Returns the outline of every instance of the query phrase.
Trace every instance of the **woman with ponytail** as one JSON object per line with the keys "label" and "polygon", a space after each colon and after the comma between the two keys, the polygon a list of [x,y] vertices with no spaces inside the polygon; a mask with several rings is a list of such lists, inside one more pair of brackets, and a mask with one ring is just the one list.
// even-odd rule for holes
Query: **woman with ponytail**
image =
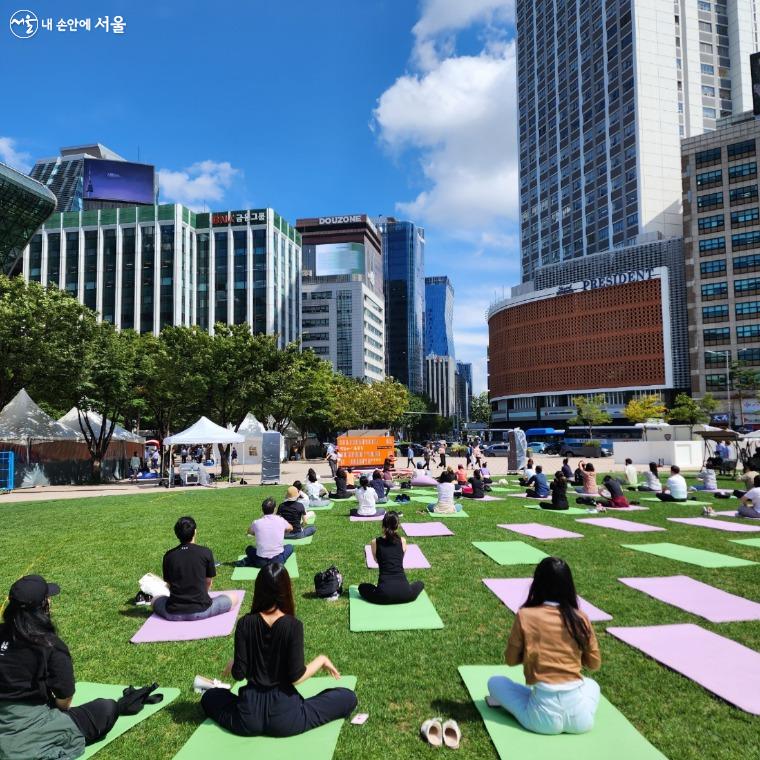
{"label": "woman with ponytail", "polygon": [[489,678],[488,686],[490,697],[515,717],[524,728],[539,734],[584,733],[592,729],[600,694],[598,683],[581,675],[582,666],[592,671],[600,669],[601,661],[597,639],[587,616],[580,610],[571,571],[567,563],[556,557],[547,557],[537,565],[526,602],[518,612],[510,634],[504,658],[508,665],[523,664],[526,686],[503,676]]}
{"label": "woman with ponytail", "polygon": [[359,584],[358,591],[362,598],[373,604],[394,604],[414,601],[424,588],[424,582],[416,581],[410,584],[406,577],[403,567],[403,558],[407,548],[406,539],[398,535],[399,517],[397,511],[387,511],[384,516],[382,524],[383,532],[382,536],[372,540],[371,545],[372,554],[379,568],[378,586],[368,583]]}

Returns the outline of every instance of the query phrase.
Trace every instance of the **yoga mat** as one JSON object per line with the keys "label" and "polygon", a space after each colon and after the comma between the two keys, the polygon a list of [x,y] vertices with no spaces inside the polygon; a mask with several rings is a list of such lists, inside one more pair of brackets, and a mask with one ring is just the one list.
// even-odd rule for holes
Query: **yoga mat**
{"label": "yoga mat", "polygon": [[352,522],[381,522],[384,517],[383,513],[370,516],[366,516],[350,515],[349,520]]}
{"label": "yoga mat", "polygon": [[[532,582],[532,578],[511,578],[507,579],[483,579],[484,584],[515,614],[525,602]],[[591,622],[612,621],[612,616],[578,596],[578,601],[580,608],[588,617]]]}
{"label": "yoga mat", "polygon": [[[236,581],[251,581],[255,580],[259,572],[259,568],[248,566],[242,567],[235,567],[231,576],[231,580]],[[290,555],[285,564],[285,567],[291,579],[299,578],[299,573],[296,555],[295,552]],[[238,560],[244,559],[246,555],[241,555]]]}
{"label": "yoga mat", "polygon": [[608,511],[618,512],[641,511],[648,511],[649,509],[648,507],[644,507],[639,505],[630,505],[624,508],[620,508],[610,507]]}
{"label": "yoga mat", "polygon": [[451,513],[438,513],[428,512],[428,517],[443,518],[469,518],[469,514],[463,509],[459,511]]}
{"label": "yoga mat", "polygon": [[756,532],[760,531],[760,525],[749,525],[741,523],[731,523],[705,517],[697,517],[693,518],[666,518],[670,521],[700,527],[729,532]]}
{"label": "yoga mat", "polygon": [[476,666],[460,666],[458,670],[482,719],[500,758],[506,760],[612,760],[666,760],[665,756],[652,746],[602,694],[600,698],[593,729],[585,734],[563,734],[551,736],[536,734],[525,729],[508,713],[502,708],[490,708],[484,700],[488,694],[487,681],[494,675],[506,676],[519,683],[524,683],[522,666],[509,667],[505,666],[480,665]]}
{"label": "yoga mat", "polygon": [[[174,757],[181,760],[207,760],[212,757],[227,760],[251,760],[256,757],[268,760],[291,760],[302,757],[312,760],[331,760],[337,744],[343,721],[337,720],[296,736],[284,738],[262,737],[241,737],[228,732],[207,718],[196,730],[187,742]],[[339,687],[355,689],[357,678],[353,676],[343,676],[339,681],[329,677],[313,677],[295,688],[307,699],[325,689]]]}
{"label": "yoga mat", "polygon": [[548,555],[539,549],[521,541],[494,541],[490,542],[472,542],[474,546],[500,565],[536,564]]}
{"label": "yoga mat", "polygon": [[[714,511],[714,516],[722,516],[726,517],[739,518],[741,517],[736,509],[731,510],[721,511]],[[747,519],[755,519],[753,518],[744,518]]]}
{"label": "yoga mat", "polygon": [[760,538],[752,538],[748,539],[731,539],[731,542],[734,543],[745,545],[753,547],[760,548]]}
{"label": "yoga mat", "polygon": [[446,536],[454,535],[451,530],[441,522],[415,523],[408,523],[404,522],[399,525],[404,531],[408,537],[423,537]]}
{"label": "yoga mat", "polygon": [[621,545],[624,547],[666,558],[684,562],[707,568],[740,567],[754,565],[758,563],[731,556],[672,543],[654,543],[648,544]]}
{"label": "yoga mat", "polygon": [[498,486],[492,486],[492,492],[499,493],[514,494],[520,490],[520,487]]}
{"label": "yoga mat", "polygon": [[[403,569],[430,569],[430,564],[422,552],[419,546],[415,544],[408,544],[403,559]],[[365,545],[365,556],[367,567],[373,569],[378,569],[378,565],[373,558],[370,545]]]}
{"label": "yoga mat", "polygon": [[537,523],[524,523],[522,524],[499,524],[498,527],[518,533],[540,539],[583,538],[582,534],[577,533]]}
{"label": "yoga mat", "polygon": [[654,497],[648,497],[646,498],[642,498],[642,501],[659,503],[667,505],[682,505],[703,506],[712,505],[716,502],[708,501],[698,501],[690,498],[685,501],[663,501]]}
{"label": "yoga mat", "polygon": [[693,624],[675,624],[668,625],[637,627],[609,627],[607,632],[696,683],[726,701],[751,714],[760,715],[760,690],[756,687],[760,681],[760,654],[736,642]]}
{"label": "yoga mat", "polygon": [[[295,546],[303,545],[307,545],[311,544],[314,534],[312,534],[304,538],[295,539],[284,537],[284,543],[289,544]],[[254,539],[254,535],[248,534],[249,539]],[[255,540],[254,543],[255,546]]]}
{"label": "yoga mat", "polygon": [[550,514],[573,515],[583,514],[585,515],[589,514],[589,510],[570,506],[567,510],[544,510],[537,504],[526,504],[525,508],[534,510],[538,510],[545,513]]}
{"label": "yoga mat", "polygon": [[310,505],[308,509],[312,511],[323,511],[330,510],[334,507],[334,502],[330,501],[329,505],[323,506],[314,506]]}
{"label": "yoga mat", "polygon": [[760,620],[760,604],[682,575],[677,576],[636,578],[618,578],[621,583],[638,590],[660,601],[704,618],[714,623],[748,621]]}
{"label": "yoga mat", "polygon": [[402,630],[441,629],[444,625],[429,597],[424,589],[415,601],[402,604],[380,605],[372,604],[362,599],[359,595],[357,586],[350,586],[349,593],[350,630],[356,632]]}
{"label": "yoga mat", "polygon": [[577,522],[589,524],[598,527],[633,533],[638,532],[648,532],[665,531],[665,528],[611,517],[601,517],[597,518],[588,518],[578,519]]}
{"label": "yoga mat", "polygon": [[[236,623],[237,615],[245,595],[245,591],[239,590],[239,602],[229,612],[202,620],[186,622],[170,622],[153,613],[130,640],[134,644],[155,642],[186,641],[228,636],[233,630]],[[223,592],[210,592],[211,598]]]}
{"label": "yoga mat", "polygon": [[[141,722],[167,706],[180,695],[180,690],[175,688],[159,688],[156,693],[160,693],[164,695],[163,701],[154,705],[145,705],[141,712],[136,715],[119,717],[110,732],[102,739],[96,743],[87,747],[79,760],[86,760],[94,755],[104,747]],[[77,682],[72,705],[76,706],[98,698],[111,699],[117,699],[121,697],[126,686],[88,682]],[[134,686],[142,686],[146,684],[141,683]]]}

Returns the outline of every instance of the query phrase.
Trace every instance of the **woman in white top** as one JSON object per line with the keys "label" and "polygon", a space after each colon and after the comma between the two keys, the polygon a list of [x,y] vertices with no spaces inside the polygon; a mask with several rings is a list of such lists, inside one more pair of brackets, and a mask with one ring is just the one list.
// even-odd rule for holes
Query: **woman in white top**
{"label": "woman in white top", "polygon": [[452,514],[462,510],[461,504],[456,503],[454,498],[455,488],[454,482],[455,478],[454,474],[448,471],[444,471],[440,476],[438,480],[437,491],[437,502],[427,506],[428,512],[439,514]]}
{"label": "woman in white top", "polygon": [[643,473],[643,485],[638,486],[638,491],[649,492],[662,492],[662,485],[658,473],[658,465],[654,462],[649,462],[649,469]]}
{"label": "woman in white top", "polygon": [[385,514],[385,510],[381,508],[376,508],[377,496],[377,491],[370,485],[368,477],[362,474],[359,481],[359,486],[354,493],[358,503],[358,508],[351,510],[351,516],[368,517],[377,516]]}
{"label": "woman in white top", "polygon": [[310,501],[309,497],[303,488],[303,485],[299,479],[293,482],[293,487],[298,489],[298,496],[295,500],[299,502],[304,505],[304,509],[308,511],[310,506]]}
{"label": "woman in white top", "polygon": [[309,501],[309,506],[316,507],[329,506],[332,502],[327,498],[328,492],[322,484],[318,481],[318,476],[314,470],[310,469],[307,476],[306,491]]}
{"label": "woman in white top", "polygon": [[754,480],[754,486],[741,497],[741,504],[737,513],[737,516],[752,518],[760,518],[760,476],[756,476]]}
{"label": "woman in white top", "polygon": [[696,478],[703,482],[699,485],[691,486],[691,490],[698,491],[718,491],[717,478],[715,470],[715,464],[713,459],[709,458],[703,467],[701,471],[697,474]]}
{"label": "woman in white top", "polygon": [[529,458],[523,470],[523,476],[518,479],[518,482],[522,485],[527,485],[529,479],[535,475],[534,462],[533,458]]}

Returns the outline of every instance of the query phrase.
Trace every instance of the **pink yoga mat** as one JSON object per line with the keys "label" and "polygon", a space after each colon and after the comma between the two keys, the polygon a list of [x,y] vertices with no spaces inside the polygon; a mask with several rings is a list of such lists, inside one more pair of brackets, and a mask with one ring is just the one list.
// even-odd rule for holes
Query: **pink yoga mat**
{"label": "pink yoga mat", "polygon": [[577,533],[537,523],[525,523],[523,524],[499,524],[498,527],[518,533],[540,539],[583,538],[582,534]]}
{"label": "pink yoga mat", "polygon": [[645,593],[660,601],[704,618],[714,623],[748,621],[760,620],[760,604],[682,575],[677,576],[638,578],[618,578],[621,583]]}
{"label": "pink yoga mat", "polygon": [[384,514],[377,514],[372,516],[366,516],[350,515],[350,521],[355,522],[361,522],[382,521],[384,517]]}
{"label": "pink yoga mat", "polygon": [[[512,611],[516,613],[526,600],[532,582],[532,578],[511,578],[507,579],[483,579],[484,584]],[[612,620],[612,616],[592,605],[579,596],[578,601],[581,610],[588,616],[590,621],[595,622]]]}
{"label": "pink yoga mat", "polygon": [[738,643],[693,624],[676,624],[644,627],[609,627],[607,632],[675,671],[692,680],[724,700],[754,715],[760,715],[760,654]]}
{"label": "pink yoga mat", "polygon": [[628,507],[622,508],[610,508],[609,507],[610,511],[618,512],[641,511],[646,511],[650,508],[637,505],[629,505]]}
{"label": "pink yoga mat", "polygon": [[[131,643],[141,643],[196,640],[217,637],[223,637],[231,634],[235,626],[238,612],[242,603],[245,591],[238,591],[239,601],[229,612],[203,620],[188,622],[170,622],[153,613],[131,639]],[[210,596],[214,597],[225,592],[210,592]]]}
{"label": "pink yoga mat", "polygon": [[705,517],[697,517],[693,518],[667,518],[669,521],[728,532],[756,532],[760,531],[760,525],[749,525],[742,523],[733,522],[731,523]]}
{"label": "pink yoga mat", "polygon": [[[415,544],[408,544],[403,560],[403,569],[430,569],[430,564],[422,552],[419,546]],[[378,565],[373,558],[370,545],[365,545],[365,555],[367,567],[374,569],[378,569]]]}
{"label": "pink yoga mat", "polygon": [[661,527],[610,517],[602,517],[600,518],[579,518],[577,522],[590,524],[598,527],[607,528],[624,532],[636,533],[637,532],[647,532],[666,531]]}
{"label": "pink yoga mat", "polygon": [[423,537],[446,536],[450,536],[455,534],[443,523],[438,521],[433,522],[419,523],[401,523],[401,527],[408,537]]}

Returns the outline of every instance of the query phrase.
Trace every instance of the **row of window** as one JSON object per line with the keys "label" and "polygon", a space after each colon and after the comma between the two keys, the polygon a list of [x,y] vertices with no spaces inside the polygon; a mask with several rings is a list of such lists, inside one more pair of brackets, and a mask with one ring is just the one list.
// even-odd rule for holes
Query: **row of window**
{"label": "row of window", "polygon": [[[729,161],[738,160],[756,155],[756,143],[754,139],[750,139],[740,142],[731,144],[726,146],[727,156]],[[716,147],[701,151],[695,154],[695,160],[697,168],[711,165],[722,162],[722,147]]]}
{"label": "row of window", "polygon": [[[703,330],[703,339],[705,345],[731,344],[731,331],[729,327],[722,327],[720,328],[707,328]],[[760,341],[760,323],[756,323],[745,325],[736,325],[736,341],[740,343],[745,342],[753,342]]]}
{"label": "row of window", "polygon": [[[730,189],[729,194],[730,205],[738,205],[757,200],[758,196],[758,188],[755,184]],[[702,212],[724,207],[724,193],[721,191],[713,193],[704,194],[697,197],[697,208],[699,212]]]}
{"label": "row of window", "polygon": [[[760,230],[734,234],[731,237],[732,250],[735,252],[751,248],[760,247]],[[709,255],[726,252],[726,240],[724,236],[711,238],[700,239],[698,245],[700,255]],[[754,212],[749,212],[743,219],[753,221],[747,221],[746,224],[756,224],[760,219],[760,215],[755,208]]]}
{"label": "row of window", "polygon": [[[731,212],[730,217],[732,228],[739,228],[749,226],[756,224],[760,221],[760,208],[755,207]],[[707,234],[725,229],[725,214],[716,214],[702,217],[698,221],[698,229],[700,234]]]}
{"label": "row of window", "polygon": [[[749,301],[735,303],[735,312],[736,320],[756,319],[760,314],[760,301]],[[710,305],[702,308],[702,316],[703,322],[727,321],[729,318],[729,307],[726,305]]]}
{"label": "row of window", "polygon": [[[728,168],[728,172],[729,184],[753,178],[757,176],[757,162],[749,162],[747,163],[735,165]],[[719,169],[700,173],[696,175],[696,185],[698,190],[707,189],[711,187],[719,186],[723,184],[723,171]]]}

